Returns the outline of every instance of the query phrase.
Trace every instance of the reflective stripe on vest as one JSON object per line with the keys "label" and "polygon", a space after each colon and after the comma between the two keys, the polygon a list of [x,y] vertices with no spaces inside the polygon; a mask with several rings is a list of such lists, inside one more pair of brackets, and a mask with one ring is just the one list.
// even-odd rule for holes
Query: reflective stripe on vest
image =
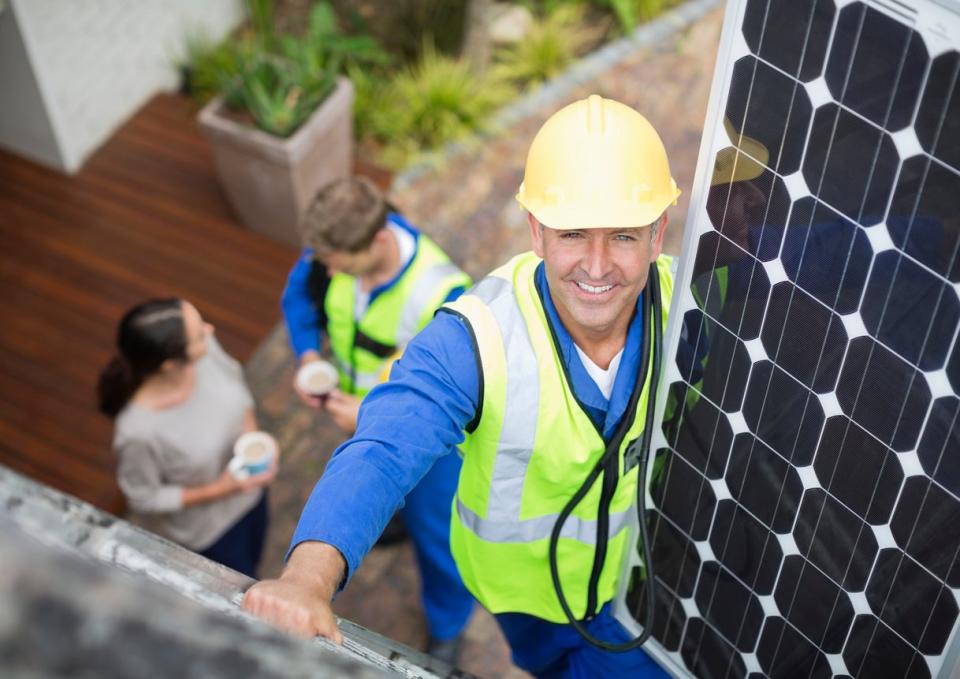
{"label": "reflective stripe on vest", "polygon": [[[358,322],[354,321],[356,278],[343,274],[332,275],[324,303],[327,319],[327,330],[334,361],[341,375],[340,388],[349,393],[364,395],[380,382],[385,365],[429,322],[433,314],[455,287],[468,287],[471,279],[452,263],[443,251],[426,236],[418,234],[416,252],[400,278],[376,296]],[[359,331],[385,349],[384,356],[357,345],[356,338]]]}
{"label": "reflective stripe on vest", "polygon": [[439,305],[437,299],[439,290],[444,292],[439,302],[444,301],[454,285],[450,285],[449,281],[458,281],[465,286],[469,286],[469,280],[463,281],[464,273],[450,261],[434,263],[422,272],[406,300],[400,315],[400,319],[396,334],[396,346],[403,346],[426,325]]}
{"label": "reflective stripe on vest", "polygon": [[[534,447],[537,419],[532,417],[520,417],[511,428],[502,430],[491,478],[487,517],[483,518],[464,505],[458,498],[456,508],[462,523],[484,540],[492,542],[526,542],[549,538],[558,513],[525,520],[521,518],[522,485]],[[481,281],[469,294],[484,303],[496,316],[502,335],[514,338],[506,355],[510,387],[506,392],[505,413],[534,413],[539,410],[540,390],[538,363],[522,313],[516,304],[511,303],[510,281],[492,276]],[[573,515],[564,523],[563,536],[593,545],[596,540],[596,520],[585,520]],[[629,512],[621,512],[611,516],[611,535],[616,533],[629,524]]]}
{"label": "reflective stripe on vest", "polygon": [[[451,547],[466,586],[490,612],[522,612],[555,622],[567,622],[554,593],[547,558],[547,545],[559,512],[579,487],[604,450],[606,444],[576,400],[566,379],[533,279],[540,260],[528,252],[495,271],[447,308],[463,317],[473,333],[481,363],[483,388],[480,423],[461,445],[464,460],[451,526]],[[597,536],[600,485],[598,481],[564,524],[558,549],[560,574],[568,601],[577,617],[583,617]],[[647,387],[645,383],[632,425],[620,449],[620,479],[610,505],[607,553],[597,591],[601,604],[613,596],[627,544],[636,488],[636,468],[623,474],[623,450],[642,433]],[[672,293],[668,257],[658,263],[665,309]]]}
{"label": "reflective stripe on vest", "polygon": [[[515,518],[502,521],[491,519],[482,519],[468,508],[457,498],[456,509],[463,524],[484,541],[501,543],[526,542],[549,538],[559,514],[552,514],[525,520]],[[597,529],[597,520],[586,520],[571,515],[562,526],[561,537],[576,540],[592,546],[596,543]],[[610,514],[610,536],[615,536],[629,525],[633,510]]]}

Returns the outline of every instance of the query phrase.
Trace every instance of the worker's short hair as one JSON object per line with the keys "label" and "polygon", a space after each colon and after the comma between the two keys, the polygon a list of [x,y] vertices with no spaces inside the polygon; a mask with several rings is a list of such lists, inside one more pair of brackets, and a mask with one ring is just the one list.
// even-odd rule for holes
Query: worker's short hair
{"label": "worker's short hair", "polygon": [[331,182],[320,189],[308,207],[300,223],[301,234],[305,246],[312,248],[317,256],[333,252],[359,252],[368,248],[379,230],[384,227],[390,207],[384,196],[372,181],[364,177],[349,177]]}

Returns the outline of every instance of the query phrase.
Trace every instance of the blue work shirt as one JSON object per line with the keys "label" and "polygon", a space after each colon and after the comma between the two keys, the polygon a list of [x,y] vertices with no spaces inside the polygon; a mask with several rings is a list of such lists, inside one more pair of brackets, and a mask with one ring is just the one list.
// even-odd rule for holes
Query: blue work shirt
{"label": "blue work shirt", "polygon": [[[303,541],[321,541],[335,546],[347,561],[347,582],[402,502],[439,457],[452,453],[464,439],[464,429],[475,415],[479,402],[478,364],[471,332],[456,315],[441,312],[409,343],[401,359],[394,364],[389,381],[374,388],[362,402],[356,434],[337,449],[306,504],[291,542],[291,550]],[[639,366],[642,343],[642,296],[629,326],[623,354],[609,402],[583,366],[570,335],[557,316],[541,262],[534,277],[549,320],[555,330],[561,358],[569,376],[573,392],[607,442],[627,408]]]}
{"label": "blue work shirt", "polygon": [[[321,335],[324,329],[325,317],[311,289],[311,275],[315,262],[312,248],[305,248],[289,274],[281,299],[281,308],[294,354],[298,359],[307,351],[320,351]],[[368,306],[382,293],[392,288],[408,270],[419,248],[420,231],[396,213],[389,213],[387,219],[388,224],[406,230],[414,239],[414,251],[395,276],[386,282],[373,288],[370,292]],[[445,301],[453,301],[465,290],[461,285],[451,290]],[[323,274],[329,282],[329,276],[324,268]]]}

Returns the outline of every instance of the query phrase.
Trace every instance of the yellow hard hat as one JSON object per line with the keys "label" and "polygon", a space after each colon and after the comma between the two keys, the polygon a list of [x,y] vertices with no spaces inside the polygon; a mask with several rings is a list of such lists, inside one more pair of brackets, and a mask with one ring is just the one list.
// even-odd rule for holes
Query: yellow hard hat
{"label": "yellow hard hat", "polygon": [[725,117],[724,124],[728,137],[735,146],[722,148],[716,155],[711,182],[711,187],[721,184],[727,184],[755,179],[763,173],[769,157],[768,149],[758,140],[738,132],[729,119]]}
{"label": "yellow hard hat", "polygon": [[656,221],[669,205],[675,204],[680,192],[670,173],[666,152],[660,137],[650,123],[634,109],[616,101],[593,95],[565,107],[551,116],[543,125],[532,142],[526,162],[524,178],[516,198],[539,222],[552,229],[627,228],[649,225]]}

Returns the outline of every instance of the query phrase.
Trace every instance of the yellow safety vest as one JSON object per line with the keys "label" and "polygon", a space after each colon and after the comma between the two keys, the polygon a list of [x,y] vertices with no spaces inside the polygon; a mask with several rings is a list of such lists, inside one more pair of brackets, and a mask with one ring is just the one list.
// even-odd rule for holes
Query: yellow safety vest
{"label": "yellow safety vest", "polygon": [[354,319],[356,277],[338,273],[332,276],[324,302],[327,321],[326,327],[334,360],[340,373],[340,388],[345,392],[363,396],[379,383],[386,363],[422,329],[454,288],[470,286],[470,278],[452,263],[444,252],[425,235],[419,234],[416,254],[396,283],[376,296],[358,322]]}
{"label": "yellow safety vest", "polygon": [[[447,307],[464,318],[473,332],[482,370],[482,403],[479,421],[461,446],[464,460],[453,510],[450,546],[467,589],[491,612],[521,612],[557,623],[567,622],[553,587],[548,562],[549,537],[559,514],[605,451],[605,442],[573,394],[535,286],[534,273],[540,261],[532,252],[515,257]],[[590,577],[593,569],[602,481],[598,480],[564,525],[558,548],[559,573],[566,599],[578,619],[597,612],[586,610]],[[635,506],[637,467],[623,474],[624,451],[643,431],[650,376],[649,370],[631,423],[619,451],[619,479],[610,502],[608,540],[596,591],[597,608],[614,597],[621,567],[627,548],[628,527]],[[667,256],[658,260],[664,319],[672,296],[672,279]]]}

